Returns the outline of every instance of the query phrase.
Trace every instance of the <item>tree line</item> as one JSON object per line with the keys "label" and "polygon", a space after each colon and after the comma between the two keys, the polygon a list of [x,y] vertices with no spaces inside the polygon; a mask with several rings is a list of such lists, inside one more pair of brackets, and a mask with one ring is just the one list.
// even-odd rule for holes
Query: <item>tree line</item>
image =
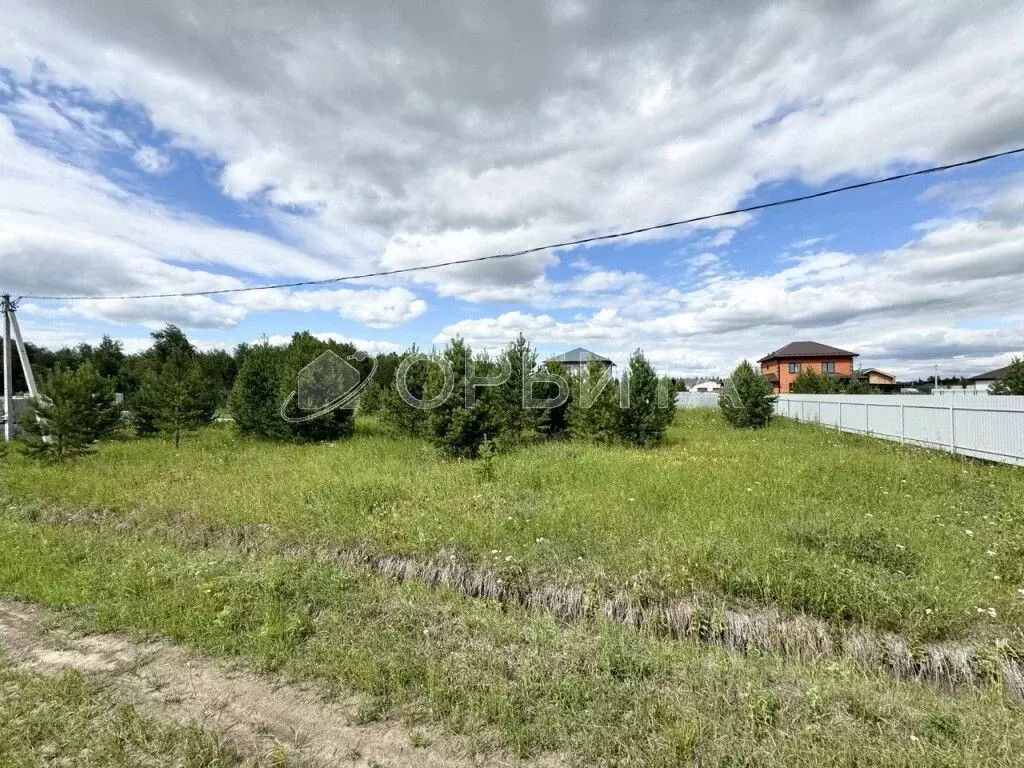
{"label": "tree line", "polygon": [[[297,333],[282,347],[263,342],[237,345],[235,352],[198,350],[179,327],[170,325],[152,334],[154,344],[142,353],[126,354],[121,343],[106,336],[97,346],[84,345],[53,351],[26,345],[42,393],[21,418],[24,451],[33,457],[57,461],[91,451],[95,442],[107,438],[142,438],[164,434],[180,447],[182,437],[223,415],[240,434],[269,440],[322,441],[344,438],[353,431],[353,407],[341,407],[307,419],[294,398],[298,374],[329,351],[355,368],[361,388],[357,410],[377,417],[396,432],[425,438],[448,456],[471,458],[541,439],[570,438],[644,446],[659,442],[673,417],[676,382],[660,378],[640,350],[633,354],[622,377],[609,376],[599,363],[573,376],[558,362],[539,366],[535,349],[521,335],[492,360],[487,354],[474,353],[460,337],[426,355],[414,346],[404,354],[383,354],[373,361],[351,344],[318,339],[308,332]],[[448,387],[451,395],[429,409],[410,405],[395,386],[395,377],[402,365],[406,395],[424,401],[434,400]],[[543,407],[528,407],[522,398],[525,385]],[[479,382],[505,371],[510,375],[493,387]],[[568,384],[564,393],[557,382],[558,376]]]}

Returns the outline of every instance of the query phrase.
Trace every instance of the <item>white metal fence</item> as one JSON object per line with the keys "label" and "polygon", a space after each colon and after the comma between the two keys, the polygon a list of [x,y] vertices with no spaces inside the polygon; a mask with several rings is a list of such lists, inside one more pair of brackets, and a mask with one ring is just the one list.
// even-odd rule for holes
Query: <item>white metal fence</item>
{"label": "white metal fence", "polygon": [[694,408],[712,408],[717,407],[719,394],[716,392],[711,393],[697,392],[678,392],[676,395],[676,406],[683,409]]}
{"label": "white metal fence", "polygon": [[904,443],[945,450],[951,453],[1024,466],[1024,396],[953,397],[938,395],[782,395],[775,409],[778,415],[804,421],[815,422],[847,431],[895,440]]}

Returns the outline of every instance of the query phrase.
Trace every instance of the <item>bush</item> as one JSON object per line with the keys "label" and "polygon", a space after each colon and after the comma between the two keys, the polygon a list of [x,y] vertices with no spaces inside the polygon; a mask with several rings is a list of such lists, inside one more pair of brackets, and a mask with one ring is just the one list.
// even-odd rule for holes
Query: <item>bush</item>
{"label": "bush", "polygon": [[725,384],[719,397],[719,407],[726,422],[735,427],[748,428],[761,428],[767,426],[772,417],[777,399],[770,382],[752,367],[745,359],[733,372]]}
{"label": "bush", "polygon": [[628,372],[620,386],[628,388],[629,398],[628,405],[619,411],[619,437],[625,443],[640,446],[654,445],[661,441],[665,431],[671,423],[675,413],[674,386],[672,381],[668,379],[661,381],[641,351],[637,349],[630,358]]}
{"label": "bush", "polygon": [[990,393],[996,395],[1024,395],[1024,359],[1018,358],[1014,358],[1010,365],[1008,370],[1001,379],[993,383],[989,389]]}
{"label": "bush", "polygon": [[853,378],[846,380],[841,380],[827,374],[818,373],[811,369],[807,369],[798,374],[791,383],[790,390],[791,394],[852,394],[856,395],[871,394],[876,394],[878,390],[862,379]]}

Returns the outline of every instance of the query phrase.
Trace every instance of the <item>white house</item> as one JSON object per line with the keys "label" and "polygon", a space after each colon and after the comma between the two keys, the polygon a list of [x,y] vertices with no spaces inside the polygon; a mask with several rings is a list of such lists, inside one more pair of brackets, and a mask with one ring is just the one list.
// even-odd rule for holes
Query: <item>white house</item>
{"label": "white house", "polygon": [[720,382],[712,380],[705,380],[693,386],[692,391],[708,393],[716,392],[723,386]]}

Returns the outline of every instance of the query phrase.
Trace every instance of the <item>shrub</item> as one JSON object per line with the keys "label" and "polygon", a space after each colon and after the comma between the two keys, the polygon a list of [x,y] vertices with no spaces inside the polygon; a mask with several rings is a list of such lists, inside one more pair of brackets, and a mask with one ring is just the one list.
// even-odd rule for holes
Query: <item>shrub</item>
{"label": "shrub", "polygon": [[990,393],[996,395],[1024,395],[1024,359],[1018,358],[1014,358],[1010,365],[1008,370],[1001,379],[993,383],[989,389]]}
{"label": "shrub", "polygon": [[639,348],[630,358],[628,372],[620,386],[628,388],[628,404],[619,411],[619,437],[625,443],[640,446],[645,446],[657,444],[672,421],[675,411],[674,392],[675,388],[670,380],[661,381]]}
{"label": "shrub", "polygon": [[878,390],[862,379],[853,378],[846,380],[841,380],[827,374],[822,374],[807,368],[796,376],[790,386],[790,392],[794,394],[853,394],[857,395],[870,394],[876,394]]}
{"label": "shrub", "polygon": [[767,426],[774,412],[774,405],[777,400],[770,382],[754,369],[748,361],[744,360],[733,372],[725,384],[719,398],[719,406],[726,422],[735,427],[752,428],[761,428]]}

